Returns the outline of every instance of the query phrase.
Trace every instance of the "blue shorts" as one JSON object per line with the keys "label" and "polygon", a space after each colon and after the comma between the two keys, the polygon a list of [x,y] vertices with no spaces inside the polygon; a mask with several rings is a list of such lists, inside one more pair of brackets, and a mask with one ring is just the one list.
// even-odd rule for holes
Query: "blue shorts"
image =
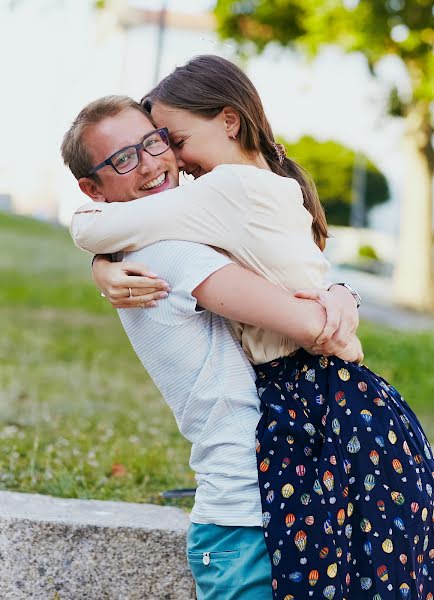
{"label": "blue shorts", "polygon": [[197,600],[272,600],[271,577],[271,565],[264,539],[262,527],[222,526],[211,524],[204,525],[192,523],[188,531],[187,542],[188,561],[196,583]]}

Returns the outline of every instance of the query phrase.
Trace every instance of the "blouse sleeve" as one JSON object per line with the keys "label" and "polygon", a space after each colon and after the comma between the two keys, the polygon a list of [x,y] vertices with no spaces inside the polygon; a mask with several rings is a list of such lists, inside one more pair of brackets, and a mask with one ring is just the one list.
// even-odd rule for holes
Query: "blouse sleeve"
{"label": "blouse sleeve", "polygon": [[120,251],[133,251],[164,239],[176,239],[201,243],[217,247],[230,252],[239,245],[246,213],[246,207],[248,200],[240,178],[229,168],[218,168],[194,182],[179,187],[146,197],[126,202],[100,203],[93,202],[78,209],[73,216],[71,227],[71,234],[76,245],[83,249],[96,254],[114,253]]}

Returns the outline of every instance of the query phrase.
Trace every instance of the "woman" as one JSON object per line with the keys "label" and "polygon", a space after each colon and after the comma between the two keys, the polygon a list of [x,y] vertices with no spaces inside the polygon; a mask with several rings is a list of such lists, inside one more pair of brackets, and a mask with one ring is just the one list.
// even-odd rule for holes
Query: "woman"
{"label": "woman", "polygon": [[[434,537],[432,529],[432,492],[434,463],[429,445],[414,414],[396,390],[365,367],[333,357],[313,357],[277,334],[238,324],[234,331],[255,368],[263,412],[258,428],[257,455],[265,537],[273,571],[272,583],[274,598],[335,598],[351,600],[367,596],[379,600],[413,597],[428,600],[434,592]],[[184,239],[208,244],[223,249],[238,262],[288,289],[326,286],[327,266],[321,254],[328,231],[317,197],[298,167],[286,158],[275,141],[256,90],[244,74],[229,62],[217,57],[197,57],[164,79],[143,101],[157,126],[168,126],[180,168],[200,179],[185,190],[172,190],[144,202],[134,201],[125,206],[107,204],[96,214],[78,212],[72,227],[77,244],[96,253],[130,250],[164,239]]]}

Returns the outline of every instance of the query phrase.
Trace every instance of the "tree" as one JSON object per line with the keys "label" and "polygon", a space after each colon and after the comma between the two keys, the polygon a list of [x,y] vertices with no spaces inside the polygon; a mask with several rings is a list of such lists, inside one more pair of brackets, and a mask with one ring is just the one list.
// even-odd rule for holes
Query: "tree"
{"label": "tree", "polygon": [[[285,145],[288,156],[305,168],[315,181],[321,201],[324,205],[328,222],[334,225],[349,225],[350,219],[352,196],[352,183],[356,159],[356,152],[334,141],[320,142],[309,136],[305,136],[294,143],[290,143],[284,140],[278,140]],[[386,178],[369,159],[363,157],[366,170],[366,183],[365,204],[367,209],[389,200],[389,190]]]}
{"label": "tree", "polygon": [[386,55],[395,55],[405,64],[412,91],[406,97],[393,88],[390,95],[390,107],[392,114],[405,118],[404,144],[407,160],[408,174],[402,202],[400,249],[396,273],[396,298],[399,303],[419,309],[430,309],[434,308],[432,204],[432,180],[434,172],[433,123],[430,106],[434,99],[434,17],[431,0],[297,0],[217,0],[215,11],[220,36],[234,40],[244,52],[262,52],[270,42],[276,42],[283,46],[292,48],[312,57],[326,44],[337,44],[346,51],[363,53],[374,76],[376,66]]}

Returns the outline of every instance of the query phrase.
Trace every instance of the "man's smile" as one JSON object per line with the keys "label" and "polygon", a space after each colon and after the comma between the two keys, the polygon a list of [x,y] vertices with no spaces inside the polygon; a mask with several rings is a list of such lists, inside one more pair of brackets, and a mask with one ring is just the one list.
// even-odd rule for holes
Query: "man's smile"
{"label": "man's smile", "polygon": [[144,184],[139,188],[142,190],[149,190],[154,189],[161,186],[165,183],[167,174],[168,173],[164,172],[156,178]]}

